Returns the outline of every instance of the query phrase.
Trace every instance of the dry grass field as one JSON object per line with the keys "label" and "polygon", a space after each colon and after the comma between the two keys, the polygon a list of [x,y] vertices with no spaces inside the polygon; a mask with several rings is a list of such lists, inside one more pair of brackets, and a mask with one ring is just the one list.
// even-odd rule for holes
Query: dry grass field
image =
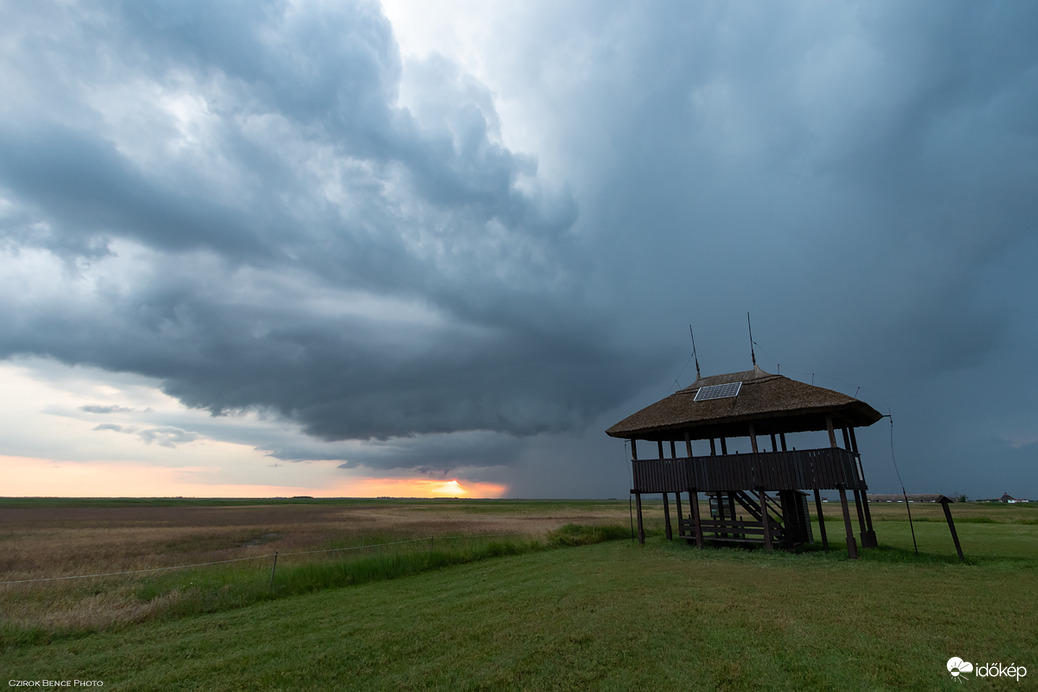
{"label": "dry grass field", "polygon": [[97,629],[144,620],[169,608],[178,591],[145,600],[140,597],[141,584],[163,575],[183,575],[188,584],[193,576],[181,570],[165,572],[164,568],[203,564],[202,572],[211,573],[230,560],[236,570],[270,571],[272,555],[277,551],[279,567],[343,558],[343,549],[444,537],[516,536],[542,539],[548,532],[568,524],[596,525],[628,523],[627,502],[534,502],[384,500],[306,500],[265,504],[260,501],[148,503],[89,500],[80,502],[0,501],[0,597],[0,621],[6,624],[51,629]]}
{"label": "dry grass field", "polygon": [[528,510],[463,501],[384,501],[355,501],[344,504],[307,503],[212,506],[147,506],[106,507],[88,504],[74,507],[0,507],[0,569],[5,581],[140,569],[238,558],[258,554],[319,549],[378,536],[388,539],[467,534],[513,534],[538,535],[568,523],[628,522],[627,504],[571,503],[546,503]]}

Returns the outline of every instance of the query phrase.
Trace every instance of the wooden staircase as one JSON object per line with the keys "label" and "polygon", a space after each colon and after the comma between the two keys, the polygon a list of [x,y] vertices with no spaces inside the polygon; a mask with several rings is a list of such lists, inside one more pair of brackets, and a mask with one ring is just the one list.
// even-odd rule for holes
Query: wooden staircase
{"label": "wooden staircase", "polygon": [[[801,493],[794,491],[782,491],[776,496],[765,494],[763,509],[759,499],[743,490],[710,493],[710,516],[701,518],[699,523],[704,541],[722,544],[767,544],[778,545],[790,550],[796,546],[811,540],[810,525],[806,512],[806,504]],[[695,520],[690,516],[679,518],[679,536],[690,541],[695,541]],[[767,516],[767,532],[765,528],[763,516]]]}

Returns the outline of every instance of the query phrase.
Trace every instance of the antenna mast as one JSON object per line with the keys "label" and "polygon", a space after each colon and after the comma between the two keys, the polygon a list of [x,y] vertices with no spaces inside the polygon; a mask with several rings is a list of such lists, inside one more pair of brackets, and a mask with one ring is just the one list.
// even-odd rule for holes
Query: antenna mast
{"label": "antenna mast", "polygon": [[750,314],[751,313],[747,312],[747,319],[751,350],[751,354],[752,364],[756,370],[756,362],[754,348],[754,343],[752,337],[752,327],[750,321]]}
{"label": "antenna mast", "polygon": [[697,374],[697,380],[701,378],[700,368],[698,360],[697,355],[694,339],[694,335],[691,324],[689,324],[690,334],[692,342],[693,351],[693,355],[695,362]]}

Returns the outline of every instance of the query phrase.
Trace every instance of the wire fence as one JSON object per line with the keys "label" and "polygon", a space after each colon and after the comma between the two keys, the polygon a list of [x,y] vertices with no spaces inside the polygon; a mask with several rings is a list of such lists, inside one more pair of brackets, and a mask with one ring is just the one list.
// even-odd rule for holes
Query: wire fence
{"label": "wire fence", "polygon": [[442,535],[365,545],[291,552],[276,552],[231,559],[158,567],[88,574],[1,581],[0,586],[20,584],[39,583],[139,574],[195,568],[240,562],[273,559],[276,567],[277,558],[366,550],[418,543],[428,543],[432,550],[436,540],[485,539],[526,536],[526,534],[512,532],[503,534],[471,534],[451,536]]}

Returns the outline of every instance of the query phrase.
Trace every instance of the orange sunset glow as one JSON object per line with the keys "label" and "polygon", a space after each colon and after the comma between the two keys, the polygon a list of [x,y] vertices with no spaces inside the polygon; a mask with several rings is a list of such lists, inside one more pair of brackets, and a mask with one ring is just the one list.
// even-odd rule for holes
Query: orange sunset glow
{"label": "orange sunset glow", "polygon": [[[359,478],[347,482],[354,493],[349,496],[376,497],[452,497],[497,498],[503,497],[509,487],[502,484],[469,481],[461,482],[455,479],[446,481],[421,478]],[[337,492],[331,496],[341,496]]]}
{"label": "orange sunset glow", "polygon": [[319,481],[301,485],[286,485],[221,482],[216,479],[218,469],[207,467],[164,467],[135,463],[113,462],[71,462],[25,457],[0,456],[0,476],[6,478],[2,492],[4,496],[93,497],[238,497],[247,498],[307,495],[315,497],[412,497],[425,498],[446,497],[501,498],[508,491],[508,485],[453,479],[352,477],[344,478],[329,474]]}

